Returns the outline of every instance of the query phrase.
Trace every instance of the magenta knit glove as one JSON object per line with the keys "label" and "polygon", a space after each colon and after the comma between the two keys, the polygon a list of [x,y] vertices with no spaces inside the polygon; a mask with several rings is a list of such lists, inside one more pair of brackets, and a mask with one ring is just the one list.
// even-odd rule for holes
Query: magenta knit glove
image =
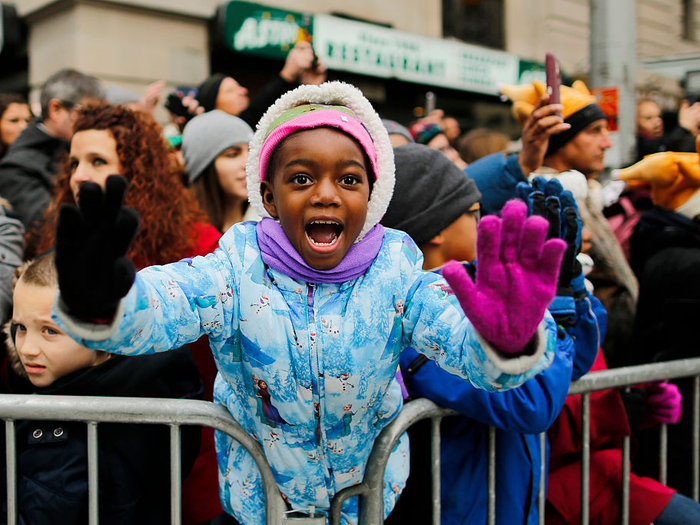
{"label": "magenta knit glove", "polygon": [[661,382],[656,382],[647,384],[647,400],[646,414],[654,423],[672,424],[677,423],[681,416],[681,405],[682,397],[676,384]]}
{"label": "magenta knit glove", "polygon": [[443,268],[442,274],[452,289],[467,317],[472,323],[477,332],[498,350],[510,354],[522,352],[533,338],[548,306],[555,296],[560,265],[567,244],[560,239],[551,239],[545,242],[549,225],[546,219],[538,216],[527,217],[527,207],[522,201],[514,200],[507,203],[502,212],[502,219],[492,215],[484,217],[479,223],[477,241],[477,266],[475,283],[470,278],[462,264],[450,260]]}

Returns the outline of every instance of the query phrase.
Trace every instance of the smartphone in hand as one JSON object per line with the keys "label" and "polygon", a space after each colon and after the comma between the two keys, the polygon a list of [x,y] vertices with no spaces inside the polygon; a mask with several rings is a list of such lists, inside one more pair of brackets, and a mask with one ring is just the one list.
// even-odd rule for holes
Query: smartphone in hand
{"label": "smartphone in hand", "polygon": [[436,108],[436,96],[432,91],[428,91],[425,96],[425,117],[431,114]]}
{"label": "smartphone in hand", "polygon": [[546,55],[545,66],[547,88],[550,95],[550,104],[560,104],[560,92],[561,78],[559,64],[558,60],[553,53],[547,51]]}
{"label": "smartphone in hand", "polygon": [[183,102],[184,97],[181,91],[177,91],[169,94],[164,103],[165,108],[176,116],[183,118],[185,123],[192,119],[195,115]]}

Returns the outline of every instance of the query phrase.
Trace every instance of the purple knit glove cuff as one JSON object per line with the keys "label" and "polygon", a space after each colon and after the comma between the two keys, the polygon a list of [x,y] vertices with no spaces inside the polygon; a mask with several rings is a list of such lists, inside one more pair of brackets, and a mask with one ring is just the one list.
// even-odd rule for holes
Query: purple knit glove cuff
{"label": "purple knit glove cuff", "polygon": [[479,223],[477,241],[478,264],[474,283],[462,265],[452,260],[443,267],[442,274],[452,289],[467,317],[481,336],[498,350],[507,354],[516,354],[522,352],[534,336],[548,306],[556,294],[558,274],[566,243],[558,238],[545,241],[549,224],[544,218],[537,216],[527,217],[527,206],[521,201],[514,200],[507,203],[502,212],[502,218],[492,215],[484,217]]}

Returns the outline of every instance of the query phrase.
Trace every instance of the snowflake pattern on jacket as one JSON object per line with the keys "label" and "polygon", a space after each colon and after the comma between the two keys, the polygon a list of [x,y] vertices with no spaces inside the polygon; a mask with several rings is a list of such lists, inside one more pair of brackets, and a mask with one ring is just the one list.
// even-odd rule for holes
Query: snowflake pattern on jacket
{"label": "snowflake pattern on jacket", "polygon": [[[400,352],[409,345],[434,360],[443,369],[491,392],[516,387],[551,364],[556,342],[556,327],[549,313],[539,327],[537,348],[520,374],[503,372],[503,363],[509,360],[491,348],[475,331],[441,276],[422,271],[422,254],[406,233],[386,228],[381,250],[363,276],[341,284],[313,284],[297,281],[264,265],[259,250],[254,223],[242,223],[231,228],[221,239],[219,249],[208,255],[140,271],[112,327],[91,327],[91,341],[61,309],[59,300],[55,309],[68,323],[57,319],[62,328],[89,347],[135,355],[178,347],[207,333],[219,370],[213,397],[261,444],[280,490],[293,509],[329,509],[332,497],[340,490],[360,482],[376,436],[397,414],[403,405],[400,387],[395,377]],[[218,432],[216,437],[222,506],[245,525],[265,523],[264,498],[260,476],[250,455],[227,435]],[[395,447],[385,472],[385,514],[390,513],[408,475],[408,440],[404,434]],[[343,506],[344,523],[357,522],[357,498],[350,498]]]}

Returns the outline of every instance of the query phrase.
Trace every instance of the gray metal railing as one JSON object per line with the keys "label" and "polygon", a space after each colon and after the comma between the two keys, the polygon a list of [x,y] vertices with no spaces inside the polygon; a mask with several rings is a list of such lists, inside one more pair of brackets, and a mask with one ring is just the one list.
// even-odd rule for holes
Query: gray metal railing
{"label": "gray metal railing", "polygon": [[[326,518],[319,513],[312,517],[290,515],[278,489],[261,447],[232,417],[224,407],[203,401],[133,398],[18,395],[0,395],[0,419],[5,420],[7,477],[8,524],[13,525],[17,520],[15,420],[57,420],[85,422],[88,428],[89,525],[98,525],[97,427],[101,423],[135,423],[168,425],[170,429],[171,489],[171,524],[179,525],[181,500],[180,427],[184,425],[208,426],[228,434],[250,453],[260,471],[265,493],[266,525],[288,524],[326,523]],[[418,399],[407,404],[397,417],[378,436],[368,461],[362,482],[339,492],[332,501],[328,521],[332,525],[341,525],[341,505],[350,497],[359,496],[361,525],[381,525],[383,521],[383,493],[384,473],[390,455],[398,439],[408,427],[423,419],[431,419],[431,452],[433,524],[440,524],[440,421],[445,417],[456,415],[454,411],[443,408],[426,399]],[[692,455],[693,463],[693,497],[697,501],[700,483],[700,358],[608,370],[591,373],[572,383],[569,394],[582,394],[582,524],[588,525],[590,450],[590,394],[596,391],[629,386],[658,380],[694,376]],[[493,427],[489,430],[488,525],[495,524],[496,514],[495,465],[497,460],[495,451],[496,433]],[[630,437],[623,439],[622,523],[627,525],[629,518],[629,473]],[[544,449],[545,434],[541,434],[541,479],[538,504],[540,523],[544,523],[545,494]],[[661,424],[660,482],[666,482],[666,426]]]}
{"label": "gray metal railing", "polygon": [[197,425],[211,427],[226,433],[243,445],[253,458],[261,474],[265,491],[267,524],[279,524],[285,520],[287,508],[279,492],[271,471],[259,443],[238,424],[224,407],[206,401],[138,398],[20,395],[0,395],[0,418],[5,419],[8,499],[8,525],[14,525],[17,521],[15,420],[53,420],[85,422],[88,426],[89,525],[98,525],[97,427],[99,423],[130,423],[161,424],[170,426],[171,500],[171,524],[177,525],[181,524],[180,499],[181,484],[180,443],[180,426],[185,425]]}
{"label": "gray metal railing", "polygon": [[[582,394],[582,459],[581,524],[589,524],[590,446],[590,394],[597,391],[616,388],[625,388],[638,384],[660,380],[695,376],[693,408],[693,428],[692,441],[693,497],[697,502],[700,483],[700,358],[694,358],[592,372],[571,384],[569,395]],[[383,513],[382,482],[386,461],[398,438],[410,425],[422,419],[432,418],[434,428],[443,417],[457,414],[425,399],[409,402],[393,422],[385,428],[377,440],[363,481],[367,486],[361,489],[354,487],[345,490],[355,489],[351,495],[361,494],[361,524],[381,525]],[[495,467],[495,430],[492,426],[489,433],[488,503],[487,514],[487,525],[494,525],[496,520]],[[627,525],[629,520],[630,437],[625,436],[622,445],[622,508],[621,524]],[[433,493],[433,525],[439,525],[440,507],[439,485],[440,481],[440,455],[434,439],[431,454]],[[540,435],[542,455],[540,484],[538,498],[539,522],[544,525],[545,495],[544,448],[545,433]],[[660,457],[660,482],[666,483],[666,425],[660,425],[661,444]],[[343,497],[345,491],[341,491],[336,498]]]}

